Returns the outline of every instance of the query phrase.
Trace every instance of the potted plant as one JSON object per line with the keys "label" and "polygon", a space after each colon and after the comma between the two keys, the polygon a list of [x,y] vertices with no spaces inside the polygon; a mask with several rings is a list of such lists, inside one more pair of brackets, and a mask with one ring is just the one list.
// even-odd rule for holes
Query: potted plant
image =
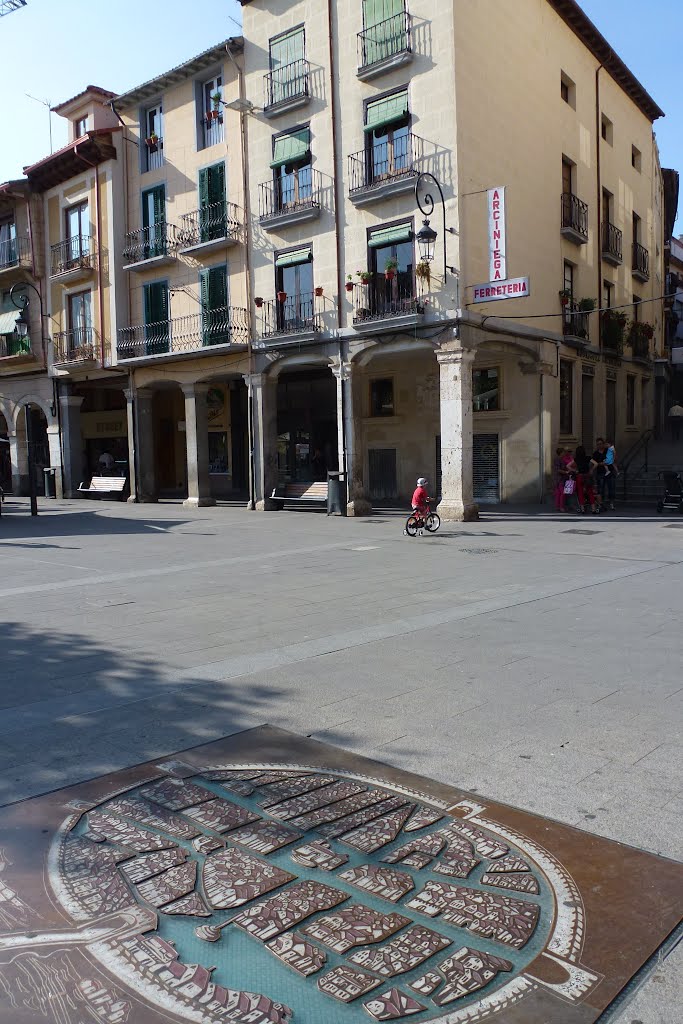
{"label": "potted plant", "polygon": [[256,296],[254,300],[255,304],[257,308],[261,308],[263,305],[263,297],[259,296]]}
{"label": "potted plant", "polygon": [[347,280],[345,284],[345,288],[347,292],[352,292],[354,287],[354,282],[351,274],[347,275]]}
{"label": "potted plant", "polygon": [[277,300],[282,304],[286,303],[287,297],[287,293],[284,291],[278,291],[277,294]]}
{"label": "potted plant", "polygon": [[315,292],[315,296],[318,297],[322,297],[323,295],[323,286],[316,286],[314,290]]}
{"label": "potted plant", "polygon": [[156,132],[152,132],[145,140],[146,144],[150,150],[150,151],[154,152],[157,150],[159,141],[158,136]]}
{"label": "potted plant", "polygon": [[392,257],[388,257],[385,262],[385,279],[389,281],[393,280],[396,275],[398,267],[398,262],[396,258]]}
{"label": "potted plant", "polygon": [[219,111],[222,100],[222,96],[219,91],[215,91],[211,96],[211,99],[213,110],[217,112]]}
{"label": "potted plant", "polygon": [[562,306],[566,306],[571,299],[571,292],[566,289],[562,289],[559,293],[560,302]]}
{"label": "potted plant", "polygon": [[596,304],[596,300],[592,298],[583,298],[579,300],[578,307],[579,312],[594,312]]}
{"label": "potted plant", "polygon": [[619,353],[623,350],[623,340],[625,327],[628,319],[625,313],[619,310],[608,310],[602,311],[601,318],[601,333],[603,345],[606,349]]}
{"label": "potted plant", "polygon": [[370,283],[372,279],[372,272],[368,270],[359,270],[355,273],[359,278],[362,285],[366,285]]}
{"label": "potted plant", "polygon": [[423,259],[422,261],[418,262],[415,269],[416,277],[421,280],[426,282],[428,288],[431,280],[431,266],[429,262]]}

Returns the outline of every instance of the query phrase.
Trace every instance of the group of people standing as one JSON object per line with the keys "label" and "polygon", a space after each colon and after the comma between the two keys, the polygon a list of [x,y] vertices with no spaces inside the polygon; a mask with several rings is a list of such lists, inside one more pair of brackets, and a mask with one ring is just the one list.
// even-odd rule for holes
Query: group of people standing
{"label": "group of people standing", "polygon": [[554,465],[554,493],[556,510],[562,512],[571,512],[574,497],[578,502],[578,512],[583,513],[590,511],[594,514],[598,514],[605,509],[614,510],[615,493],[618,470],[615,446],[613,442],[602,438],[597,438],[595,451],[590,456],[583,445],[577,447],[574,451],[561,447],[557,447]]}

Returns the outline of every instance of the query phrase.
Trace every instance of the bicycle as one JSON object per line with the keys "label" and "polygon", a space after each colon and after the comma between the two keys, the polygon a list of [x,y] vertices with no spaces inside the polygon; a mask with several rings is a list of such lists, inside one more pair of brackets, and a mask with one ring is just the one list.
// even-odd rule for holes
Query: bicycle
{"label": "bicycle", "polygon": [[412,537],[419,535],[423,535],[425,529],[431,533],[435,532],[439,529],[441,522],[439,515],[431,510],[431,505],[427,504],[427,512],[424,518],[418,513],[413,510],[406,520],[404,531],[404,535]]}

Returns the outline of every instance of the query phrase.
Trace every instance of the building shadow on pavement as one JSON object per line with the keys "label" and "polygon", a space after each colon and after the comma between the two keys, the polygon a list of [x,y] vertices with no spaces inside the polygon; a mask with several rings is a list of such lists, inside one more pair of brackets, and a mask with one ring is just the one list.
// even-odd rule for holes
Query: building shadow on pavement
{"label": "building shadow on pavement", "polygon": [[167,532],[174,528],[196,523],[198,519],[185,517],[173,518],[144,518],[130,516],[118,517],[104,514],[97,510],[87,510],[62,514],[32,517],[23,510],[19,513],[9,515],[4,508],[0,521],[0,546],[39,546],[22,544],[11,545],[11,541],[29,541],[35,538],[71,538],[88,536],[141,535],[153,531]]}

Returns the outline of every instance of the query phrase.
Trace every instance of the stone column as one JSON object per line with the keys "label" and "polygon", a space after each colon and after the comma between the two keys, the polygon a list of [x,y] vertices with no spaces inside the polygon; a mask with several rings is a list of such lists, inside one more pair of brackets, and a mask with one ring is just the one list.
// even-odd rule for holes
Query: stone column
{"label": "stone column", "polygon": [[83,402],[83,397],[66,394],[61,394],[59,398],[61,414],[62,446],[63,452],[63,477],[64,497],[71,498],[78,496],[78,488],[83,479],[83,449],[81,431],[81,406]]}
{"label": "stone column", "polygon": [[472,434],[473,430],[472,367],[474,359],[474,351],[462,348],[452,349],[443,349],[437,352],[440,374],[440,405],[442,498],[437,510],[442,519],[454,521],[478,520],[478,509],[473,498]]}
{"label": "stone column", "polygon": [[61,499],[64,495],[64,491],[62,473],[62,458],[59,427],[56,422],[47,427],[47,432],[50,462],[50,467],[56,470],[55,476],[56,494],[57,499]]}
{"label": "stone column", "polygon": [[365,516],[370,514],[372,509],[364,491],[363,470],[363,454],[361,444],[361,419],[359,405],[355,398],[354,393],[358,385],[358,374],[352,362],[333,364],[332,370],[337,381],[337,415],[340,470],[344,469],[346,473],[347,495],[347,516]]}
{"label": "stone column", "polygon": [[[15,431],[8,434],[12,477],[12,493],[16,496],[28,494],[28,461],[25,435],[22,437],[20,432]],[[24,415],[22,410],[20,417]]]}
{"label": "stone column", "polygon": [[153,416],[153,390],[139,389],[135,391],[135,420],[134,445],[137,458],[136,481],[136,500],[141,503],[157,502],[155,464]]}
{"label": "stone column", "polygon": [[208,384],[181,385],[185,400],[186,444],[188,496],[184,502],[185,506],[200,507],[216,505],[210,491],[208,438],[208,411],[207,404]]}
{"label": "stone column", "polygon": [[127,435],[128,455],[128,466],[129,492],[128,502],[137,502],[137,494],[136,453],[135,436],[135,389],[132,385],[123,390],[126,398]]}
{"label": "stone column", "polygon": [[257,510],[263,511],[278,508],[271,498],[272,492],[277,483],[277,378],[264,373],[243,376],[250,391],[252,406],[254,458],[254,486]]}

